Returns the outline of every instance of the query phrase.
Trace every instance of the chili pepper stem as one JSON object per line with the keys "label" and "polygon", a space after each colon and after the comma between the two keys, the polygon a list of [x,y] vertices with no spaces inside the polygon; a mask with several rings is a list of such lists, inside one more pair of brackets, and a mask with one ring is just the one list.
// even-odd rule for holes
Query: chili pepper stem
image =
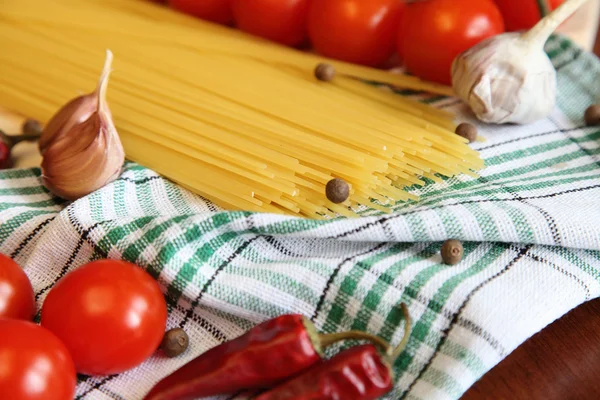
{"label": "chili pepper stem", "polygon": [[27,135],[25,134],[13,136],[7,134],[0,130],[0,141],[4,142],[9,148],[13,147],[17,144],[23,141],[34,141],[38,139],[39,139],[40,135],[30,135],[32,134]]}
{"label": "chili pepper stem", "polygon": [[393,366],[393,364],[404,350],[409,340],[412,327],[412,323],[408,309],[404,302],[400,304],[401,308],[403,312],[405,318],[404,333],[403,337],[400,343],[396,347],[392,349],[387,353],[387,357],[391,363]]}
{"label": "chili pepper stem", "polygon": [[337,342],[345,340],[366,340],[372,343],[381,347],[384,351],[384,352],[388,353],[392,350],[390,344],[386,341],[379,337],[365,332],[352,330],[353,331],[342,332],[338,333],[324,334],[320,334],[319,337],[322,346],[325,348]]}

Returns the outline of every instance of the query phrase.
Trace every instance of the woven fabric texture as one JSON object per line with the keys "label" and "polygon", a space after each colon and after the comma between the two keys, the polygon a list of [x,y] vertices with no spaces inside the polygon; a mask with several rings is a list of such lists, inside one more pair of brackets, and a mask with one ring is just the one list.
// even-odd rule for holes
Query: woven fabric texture
{"label": "woven fabric texture", "polygon": [[[395,204],[392,215],[364,209],[362,218],[317,221],[243,212],[227,212],[136,164],[127,163],[121,177],[112,184],[71,204],[51,196],[41,183],[39,169],[0,171],[0,252],[15,258],[24,268],[33,283],[39,308],[56,280],[85,263],[100,258],[126,259],[143,267],[159,281],[170,305],[168,327],[184,327],[191,339],[191,348],[176,360],[155,355],[140,366],[118,376],[80,377],[76,399],[139,399],[163,376],[215,345],[239,335],[261,321],[286,313],[301,313],[311,318],[323,332],[359,329],[374,333],[395,344],[401,339],[404,323],[399,303],[407,303],[414,323],[407,349],[394,366],[398,382],[388,399],[457,399],[484,374],[530,336],[581,303],[600,295],[600,127],[585,127],[581,116],[587,106],[600,100],[600,60],[556,36],[545,47],[558,71],[559,105],[549,118],[528,126],[478,126],[483,140],[473,144],[487,163],[479,179],[461,176],[410,190],[422,197],[419,202]],[[439,252],[443,239],[456,238],[465,242],[465,259],[455,267],[442,264]],[[461,121],[475,122],[462,102],[449,98],[422,99],[458,114]]]}

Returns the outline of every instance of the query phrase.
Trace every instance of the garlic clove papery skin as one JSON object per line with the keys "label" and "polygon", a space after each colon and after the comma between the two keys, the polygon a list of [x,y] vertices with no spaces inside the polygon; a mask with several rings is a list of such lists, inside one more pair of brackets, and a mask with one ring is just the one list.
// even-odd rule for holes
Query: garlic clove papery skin
{"label": "garlic clove papery skin", "polygon": [[97,93],[91,93],[91,94],[80,96],[70,101],[57,112],[44,127],[42,135],[39,140],[39,150],[43,154],[48,146],[53,140],[57,140],[66,132],[70,131],[74,126],[82,123],[88,119],[98,108]]}
{"label": "garlic clove papery skin", "polygon": [[[68,200],[74,200],[87,195],[113,181],[120,175],[125,156],[124,150],[112,118],[106,99],[106,93],[112,58],[112,53],[107,52],[107,60],[97,88],[94,94],[96,107],[86,120],[79,123],[75,122],[84,114],[78,114],[76,118],[70,118],[67,113],[65,121],[47,143],[44,149],[42,164],[42,179],[45,186],[56,195]],[[77,106],[79,97],[69,102]],[[68,110],[67,105],[60,110]],[[85,107],[92,103],[85,102]]]}
{"label": "garlic clove papery skin", "polygon": [[69,200],[74,200],[87,195],[113,181],[120,175],[124,159],[124,150],[112,122],[96,111],[87,121],[73,127],[61,137],[52,142],[45,152],[42,164],[42,178],[45,186],[53,193],[62,198]]}
{"label": "garlic clove papery skin", "polygon": [[556,72],[550,60],[542,48],[532,45],[523,39],[523,35],[519,33],[506,33],[486,40],[455,58],[452,68],[453,87],[458,97],[468,103],[478,119],[485,122],[498,124],[509,123],[527,124],[546,117],[552,112],[556,101]]}

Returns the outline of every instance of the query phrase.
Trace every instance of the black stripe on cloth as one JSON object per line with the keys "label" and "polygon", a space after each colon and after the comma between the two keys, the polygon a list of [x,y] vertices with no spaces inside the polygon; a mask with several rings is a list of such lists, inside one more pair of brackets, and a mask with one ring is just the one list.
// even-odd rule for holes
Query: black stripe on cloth
{"label": "black stripe on cloth", "polygon": [[113,400],[128,400],[118,394],[113,392],[108,389],[104,388],[102,388],[101,391],[109,396],[113,398]]}
{"label": "black stripe on cloth", "polygon": [[325,237],[329,239],[337,239],[355,234],[380,224],[384,222],[405,216],[419,213],[446,207],[468,204],[473,204],[493,202],[514,201],[518,201],[536,199],[550,198],[566,194],[581,192],[598,188],[600,188],[600,184],[596,184],[588,187],[570,189],[550,194],[526,197],[519,197],[512,199],[492,199],[470,200],[458,203],[434,206],[419,210],[415,210],[389,216],[383,217],[375,221],[367,223],[363,225],[340,234],[333,236]]}
{"label": "black stripe on cloth", "polygon": [[[193,313],[187,318],[191,319],[199,325],[205,330],[211,334],[215,339],[221,342],[224,342],[228,340],[227,336],[219,329],[214,325],[207,320],[201,317],[195,313]],[[189,309],[186,308],[177,304],[176,307],[180,312],[184,313],[184,318]],[[178,327],[182,328],[184,327],[184,323],[180,323]]]}
{"label": "black stripe on cloth", "polygon": [[505,273],[528,253],[533,246],[534,245],[527,245],[519,250],[518,254],[503,268],[495,274],[479,284],[466,296],[462,304],[454,315],[447,328],[442,331],[440,340],[437,344],[433,354],[400,398],[399,400],[403,399],[408,395],[415,385],[421,378],[433,362],[439,351],[443,345],[447,340],[452,329],[457,323],[460,317],[460,315],[466,307],[473,296],[480,290],[492,281]]}
{"label": "black stripe on cloth", "polygon": [[214,281],[221,271],[235,259],[239,255],[253,242],[261,236],[255,236],[245,242],[241,245],[229,256],[227,260],[223,261],[217,268],[213,274],[205,284],[202,288],[198,296],[194,299],[189,308],[180,326],[183,327],[188,321],[190,317],[194,314],[194,310],[197,306],[201,300],[203,296],[210,286]]}
{"label": "black stripe on cloth", "polygon": [[534,138],[559,133],[565,133],[583,129],[587,126],[579,126],[574,128],[564,129],[558,129],[550,131],[534,134],[527,136],[523,136],[510,140],[493,144],[491,145],[485,146],[478,148],[478,151],[486,150],[504,145]]}
{"label": "black stripe on cloth", "polygon": [[302,255],[297,253],[293,252],[286,247],[279,241],[272,236],[263,236],[264,240],[276,250],[282,254],[289,257],[298,258],[303,258],[306,257]]}
{"label": "black stripe on cloth", "polygon": [[53,220],[54,220],[55,216],[53,216],[43,221],[39,224],[36,227],[31,233],[22,240],[17,248],[11,253],[9,257],[15,259],[20,253],[35,236],[48,224]]}
{"label": "black stripe on cloth", "polygon": [[[522,198],[510,188],[506,186],[500,182],[495,185],[507,193],[515,199],[523,204],[532,208],[539,212],[545,220],[551,233],[555,245],[560,246],[562,245],[562,238],[555,220],[548,212],[541,207],[530,203],[526,200]],[[491,183],[486,177],[482,176],[478,180],[487,184]]]}
{"label": "black stripe on cloth", "polygon": [[99,221],[82,232],[81,231],[79,240],[73,251],[64,266],[62,267],[60,272],[55,281],[45,287],[37,293],[35,297],[36,301],[61,278],[65,275],[69,269],[76,258],[83,245],[90,233],[100,225]]}
{"label": "black stripe on cloth", "polygon": [[390,244],[388,243],[384,242],[379,244],[373,248],[351,256],[346,258],[340,263],[336,267],[333,272],[330,276],[320,297],[318,301],[312,316],[311,321],[315,320],[323,305],[326,297],[328,293],[333,282],[339,273],[344,264],[356,258],[379,250],[383,247]]}
{"label": "black stripe on cloth", "polygon": [[124,181],[136,184],[143,184],[156,180],[164,179],[160,176],[150,176],[152,177],[147,177],[139,180],[133,179],[126,177],[122,177],[116,180],[117,181]]}
{"label": "black stripe on cloth", "polygon": [[[80,235],[84,232],[84,228],[75,217],[72,207],[67,213],[69,221],[73,227],[77,230]],[[89,235],[85,235],[85,241],[93,248],[95,252],[99,253],[103,258],[108,258],[108,253],[103,249],[98,246],[97,243],[90,239]],[[98,222],[97,225],[102,224],[102,222]]]}
{"label": "black stripe on cloth", "polygon": [[[111,375],[103,378],[99,380],[99,381],[95,383],[87,389],[81,394],[75,397],[75,400],[79,400],[83,398],[89,394],[90,393],[97,389],[100,389],[101,386],[110,381],[118,376],[118,374],[114,374],[116,375]],[[86,376],[81,383],[86,382],[93,378],[92,376]]]}
{"label": "black stripe on cloth", "polygon": [[591,293],[590,289],[581,279],[570,272],[559,266],[541,257],[528,253],[527,257],[532,259],[536,261],[547,265],[551,267],[562,274],[570,278],[579,284],[586,293],[586,301],[591,299]]}

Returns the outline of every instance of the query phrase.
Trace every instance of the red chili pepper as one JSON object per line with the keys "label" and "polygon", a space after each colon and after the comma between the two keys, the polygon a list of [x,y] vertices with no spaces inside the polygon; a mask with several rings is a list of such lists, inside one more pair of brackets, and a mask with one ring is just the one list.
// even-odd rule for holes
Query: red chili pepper
{"label": "red chili pepper", "polygon": [[322,360],[323,348],[335,342],[346,339],[365,339],[381,345],[386,349],[390,346],[380,338],[361,332],[355,331],[325,335],[319,334],[313,324],[301,315],[285,315],[260,324],[236,339],[222,344],[201,355],[162,380],[146,395],[145,400],[185,400],[236,392],[240,390],[268,388],[286,379],[296,375],[314,364]]}
{"label": "red chili pepper", "polygon": [[411,326],[409,315],[406,306],[402,303],[402,308],[405,315],[405,335],[401,342],[396,349],[383,355],[371,344],[352,347],[321,363],[275,388],[258,396],[255,400],[338,400],[342,399],[363,400],[375,400],[392,390],[394,381],[392,366],[405,347],[409,337]]}

